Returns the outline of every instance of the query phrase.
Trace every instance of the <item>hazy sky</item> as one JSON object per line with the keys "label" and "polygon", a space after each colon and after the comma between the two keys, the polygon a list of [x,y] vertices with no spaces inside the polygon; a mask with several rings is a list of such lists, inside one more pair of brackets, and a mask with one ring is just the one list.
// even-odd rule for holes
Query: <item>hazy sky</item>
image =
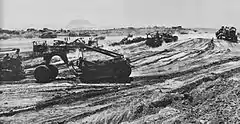
{"label": "hazy sky", "polygon": [[72,20],[79,19],[85,19],[98,26],[129,26],[166,25],[164,26],[182,25],[185,27],[210,27],[217,28],[223,25],[227,25],[240,27],[240,0],[1,0],[0,5],[1,17],[0,23],[2,28],[21,28],[34,27],[38,28],[47,27],[57,28],[64,27]]}

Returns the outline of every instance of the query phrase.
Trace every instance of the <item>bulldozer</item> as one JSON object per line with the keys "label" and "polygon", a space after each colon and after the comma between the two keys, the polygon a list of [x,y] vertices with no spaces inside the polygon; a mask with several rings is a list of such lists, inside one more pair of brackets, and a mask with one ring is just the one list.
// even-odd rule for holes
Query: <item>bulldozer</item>
{"label": "bulldozer", "polygon": [[237,43],[238,41],[237,31],[235,27],[228,27],[222,26],[215,34],[218,40],[219,39],[226,40],[232,42]]}
{"label": "bulldozer", "polygon": [[146,40],[146,39],[142,37],[138,37],[132,38],[130,39],[129,35],[128,37],[125,37],[119,42],[112,43],[111,46],[121,45],[126,44],[124,45],[135,43],[141,42],[145,40]]}
{"label": "bulldozer", "polygon": [[[131,78],[129,77],[131,73],[131,69],[130,60],[122,55],[117,53],[100,48],[94,47],[89,46],[83,43],[81,45],[79,42],[77,46],[65,46],[65,50],[61,50],[60,46],[53,48],[49,48],[53,50],[51,50],[43,55],[43,57],[45,61],[45,65],[41,65],[35,69],[34,74],[35,79],[39,82],[44,83],[49,82],[53,80],[57,77],[58,73],[58,71],[57,67],[51,64],[50,63],[51,60],[53,56],[60,56],[60,57],[64,62],[67,66],[72,67],[74,74],[79,78],[81,82],[88,83],[94,82],[95,83],[106,82],[110,82],[127,83],[131,81]],[[88,51],[100,53],[109,57],[112,59],[100,61],[88,61],[84,55],[85,52],[90,52]],[[69,61],[67,57],[68,50],[71,49],[75,49],[78,48],[81,53],[81,57],[75,60]]]}
{"label": "bulldozer", "polygon": [[[21,60],[21,56],[19,56],[20,49],[16,48],[10,48],[7,50],[0,50],[0,52],[2,52],[6,53],[5,58],[4,56],[1,60],[0,58],[0,81],[15,81],[20,80],[24,78],[25,78],[25,73],[21,64],[22,64]],[[15,56],[11,56],[11,58],[8,52],[13,51],[15,51],[16,49],[16,54]]]}
{"label": "bulldozer", "polygon": [[161,37],[165,42],[165,43],[176,42],[178,40],[178,36],[173,36],[172,34],[168,33],[163,33],[162,32]]}
{"label": "bulldozer", "polygon": [[147,46],[153,47],[157,47],[161,46],[163,42],[168,43],[172,42],[176,42],[178,39],[178,37],[176,36],[174,36],[169,33],[163,33],[159,34],[158,30],[156,33],[156,34],[149,33],[145,34],[147,35],[147,39],[145,43],[146,43]]}
{"label": "bulldozer", "polygon": [[162,46],[163,40],[162,38],[161,40],[161,38],[158,32],[157,31],[156,35],[153,35],[150,33],[145,34],[147,35],[147,39],[145,43],[147,46],[152,47],[157,47]]}

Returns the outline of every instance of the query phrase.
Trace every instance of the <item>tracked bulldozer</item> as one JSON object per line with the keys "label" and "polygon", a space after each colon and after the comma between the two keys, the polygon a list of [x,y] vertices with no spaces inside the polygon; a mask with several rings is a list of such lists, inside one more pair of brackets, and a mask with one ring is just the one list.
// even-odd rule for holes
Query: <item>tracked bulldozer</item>
{"label": "tracked bulldozer", "polygon": [[[147,39],[143,38],[144,37],[136,37],[132,39],[129,39],[129,35],[128,37],[124,37],[120,42],[116,42],[111,44],[112,46],[121,45],[126,44],[124,45],[135,43],[141,42]],[[132,36],[132,35],[131,34],[131,36]]]}
{"label": "tracked bulldozer", "polygon": [[[65,46],[65,50],[61,50],[60,46],[58,47],[52,48],[51,52],[48,52],[44,54],[45,65],[42,65],[36,68],[34,72],[35,79],[39,82],[44,83],[49,82],[57,77],[58,73],[58,71],[57,67],[51,64],[50,63],[51,60],[53,56],[59,56],[63,60],[65,64],[72,68],[74,73],[82,82],[88,83],[95,82],[93,83],[108,82],[129,83],[131,80],[130,76],[131,72],[130,60],[122,55],[114,52],[99,48],[93,47],[91,47],[83,43],[81,44],[77,43],[79,44],[76,46]],[[84,55],[85,51],[90,52],[88,51],[100,53],[107,56],[112,58],[110,60],[96,61],[88,61]],[[77,48],[82,52],[81,57],[80,57],[76,60],[74,60],[69,62],[67,55],[69,49],[75,49]],[[55,50],[58,49],[60,50]]]}
{"label": "tracked bulldozer", "polygon": [[146,45],[152,47],[157,47],[161,46],[163,42],[168,43],[172,42],[176,42],[178,39],[178,37],[176,36],[171,35],[173,34],[167,33],[163,33],[159,34],[157,31],[156,34],[147,33],[146,35],[147,35]]}
{"label": "tracked bulldozer", "polygon": [[226,27],[222,26],[215,34],[218,40],[219,39],[226,40],[232,42],[237,43],[238,41],[237,31],[235,27]]}
{"label": "tracked bulldozer", "polygon": [[156,35],[152,35],[149,33],[145,34],[147,35],[147,39],[145,43],[147,46],[152,47],[157,47],[162,46],[163,40],[160,36],[158,32],[157,31]]}
{"label": "tracked bulldozer", "polygon": [[165,42],[165,43],[176,42],[178,40],[178,36],[173,36],[172,34],[168,33],[163,33],[162,32],[161,37]]}
{"label": "tracked bulldozer", "polygon": [[[25,73],[21,64],[22,64],[21,59],[21,57],[19,55],[20,49],[13,48],[12,50],[11,48],[7,50],[3,50],[5,51],[3,52],[7,54],[1,59],[0,60],[0,81],[15,81],[20,80],[24,78],[25,78]],[[15,51],[16,49],[16,55],[10,57],[9,53],[7,53],[6,52]],[[1,50],[0,52],[2,52]]]}

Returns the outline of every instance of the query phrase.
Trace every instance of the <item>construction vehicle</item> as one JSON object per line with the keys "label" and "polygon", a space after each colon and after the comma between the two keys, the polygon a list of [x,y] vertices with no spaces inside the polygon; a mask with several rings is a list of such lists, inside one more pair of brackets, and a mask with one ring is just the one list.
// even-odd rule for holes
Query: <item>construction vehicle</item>
{"label": "construction vehicle", "polygon": [[106,36],[97,36],[99,37],[95,37],[94,39],[99,40],[105,40],[106,38]]}
{"label": "construction vehicle", "polygon": [[57,38],[57,34],[53,32],[45,32],[38,37],[40,38]]}
{"label": "construction vehicle", "polygon": [[[67,57],[68,50],[59,50],[61,49],[60,45],[59,47],[55,47],[55,50],[52,48],[51,52],[48,52],[44,54],[45,65],[42,65],[36,68],[34,72],[34,75],[38,83],[39,82],[48,82],[55,79],[56,78],[58,74],[58,70],[56,66],[50,64],[50,62],[53,56],[59,56],[63,60],[66,65],[72,67],[74,74],[83,82],[89,83],[92,82],[96,83],[105,82],[121,82],[126,83],[131,81],[131,78],[129,78],[131,71],[130,60],[122,55],[114,52],[99,48],[87,46],[87,45],[83,43],[77,45],[79,46],[66,46],[65,49],[73,49],[77,47],[81,52],[81,56],[77,60],[69,61]],[[94,52],[100,53],[107,56],[112,58],[110,60],[96,61],[88,61],[85,56],[84,58],[84,53],[89,51]]]}
{"label": "construction vehicle", "polygon": [[178,37],[176,36],[171,35],[173,34],[167,33],[161,33],[161,34],[157,32],[156,33],[156,34],[149,33],[145,34],[147,35],[146,45],[152,47],[157,47],[161,46],[163,42],[168,43],[172,42],[176,42],[178,39]]}
{"label": "construction vehicle", "polygon": [[[0,52],[2,52],[6,53],[5,58],[4,56],[1,60],[0,58],[0,81],[15,81],[25,78],[25,73],[21,64],[22,64],[21,60],[21,56],[19,56],[20,49],[16,48],[10,48],[2,50],[1,48]],[[10,56],[11,55],[7,52],[11,52],[12,51],[16,51],[16,53],[14,55]]]}
{"label": "construction vehicle", "polygon": [[161,37],[165,42],[165,43],[176,42],[178,40],[178,36],[173,36],[172,34],[168,33],[163,33],[162,32]]}
{"label": "construction vehicle", "polygon": [[163,41],[163,39],[161,39],[159,34],[158,33],[157,31],[156,35],[151,35],[151,33],[147,33],[146,36],[147,34],[147,39],[145,43],[147,46],[154,47],[158,47],[162,45]]}
{"label": "construction vehicle", "polygon": [[228,27],[222,26],[215,34],[217,38],[217,39],[221,39],[236,43],[238,42],[238,40],[237,31],[235,27]]}
{"label": "construction vehicle", "polygon": [[121,45],[126,44],[124,45],[129,44],[136,43],[146,40],[146,39],[142,37],[138,37],[132,38],[131,36],[133,35],[128,35],[128,36],[123,38],[120,42],[116,42],[111,44],[112,46]]}

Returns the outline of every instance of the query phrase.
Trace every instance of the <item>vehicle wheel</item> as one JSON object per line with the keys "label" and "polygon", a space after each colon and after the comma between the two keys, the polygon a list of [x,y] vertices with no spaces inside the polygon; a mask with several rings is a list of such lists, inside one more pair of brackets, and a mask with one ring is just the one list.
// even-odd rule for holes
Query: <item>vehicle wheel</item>
{"label": "vehicle wheel", "polygon": [[238,37],[236,36],[234,36],[232,41],[236,43],[238,42]]}
{"label": "vehicle wheel", "polygon": [[49,70],[50,68],[51,73],[50,77],[51,79],[55,79],[58,75],[59,72],[57,67],[54,65],[48,65]]}
{"label": "vehicle wheel", "polygon": [[173,36],[173,38],[174,42],[178,41],[178,36]]}
{"label": "vehicle wheel", "polygon": [[131,72],[131,67],[129,65],[125,64],[124,65],[120,65],[119,67],[115,69],[115,74],[117,77],[118,78],[125,78],[130,76]]}
{"label": "vehicle wheel", "polygon": [[39,66],[35,69],[34,74],[34,76],[38,83],[46,83],[50,81],[51,77],[51,71],[46,65],[42,65],[40,66]]}

